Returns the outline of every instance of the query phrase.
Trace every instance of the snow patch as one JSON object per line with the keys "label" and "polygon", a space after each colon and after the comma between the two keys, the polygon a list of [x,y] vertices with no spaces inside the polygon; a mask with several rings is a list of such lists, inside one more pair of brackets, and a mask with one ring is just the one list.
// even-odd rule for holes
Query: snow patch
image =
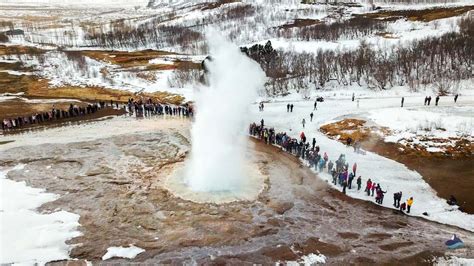
{"label": "snow patch", "polygon": [[145,250],[140,248],[133,245],[129,245],[129,247],[121,247],[123,246],[117,247],[110,247],[108,248],[106,253],[102,258],[102,260],[106,260],[114,257],[118,257],[132,259],[136,257],[139,254],[145,251]]}
{"label": "snow patch", "polygon": [[288,261],[287,260],[286,265],[293,266],[303,265],[308,266],[318,264],[322,264],[326,263],[326,256],[325,256],[322,254],[318,254],[310,253],[310,254],[303,256],[297,261]]}
{"label": "snow patch", "polygon": [[1,225],[0,229],[1,241],[0,264],[44,264],[51,261],[69,259],[69,255],[70,247],[64,242],[81,234],[76,230],[79,225],[79,215],[64,211],[60,211],[46,214],[39,213],[35,210],[45,203],[59,199],[58,195],[50,193],[45,193],[43,189],[34,188],[27,186],[25,182],[16,182],[6,178],[8,172],[22,170],[26,165],[18,165],[13,168],[0,170],[0,185],[1,189],[0,208],[0,215]]}

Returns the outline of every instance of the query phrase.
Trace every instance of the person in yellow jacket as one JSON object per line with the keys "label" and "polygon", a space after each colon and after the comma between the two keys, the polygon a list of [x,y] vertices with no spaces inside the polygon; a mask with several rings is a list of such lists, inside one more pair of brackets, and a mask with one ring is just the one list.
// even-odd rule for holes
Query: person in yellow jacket
{"label": "person in yellow jacket", "polygon": [[410,210],[413,203],[413,197],[410,197],[407,201],[407,213],[410,213]]}

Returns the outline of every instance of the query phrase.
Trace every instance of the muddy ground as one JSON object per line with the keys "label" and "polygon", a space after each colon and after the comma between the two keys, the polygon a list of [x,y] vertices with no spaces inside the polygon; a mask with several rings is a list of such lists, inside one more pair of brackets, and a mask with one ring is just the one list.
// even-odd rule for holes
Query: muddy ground
{"label": "muddy ground", "polygon": [[[412,149],[397,143],[393,143],[385,142],[382,137],[370,130],[365,130],[363,124],[354,127],[347,130],[342,127],[333,127],[329,124],[321,128],[321,131],[333,138],[340,136],[338,140],[345,143],[347,136],[351,136],[354,140],[359,140],[363,149],[373,152],[406,165],[410,169],[419,172],[427,183],[436,191],[439,196],[447,200],[451,195],[455,196],[462,211],[470,214],[474,214],[474,177],[474,157],[472,154],[472,142],[470,146],[461,146],[462,150],[454,151],[450,154],[432,154],[428,152]],[[340,126],[345,123],[339,123]],[[358,121],[353,119],[347,119],[350,120]]]}
{"label": "muddy ground", "polygon": [[[278,261],[295,260],[309,253],[321,253],[327,256],[330,264],[353,263],[428,264],[433,257],[445,254],[444,241],[456,232],[468,245],[474,244],[474,235],[464,230],[408,216],[365,202],[349,198],[330,188],[294,157],[274,147],[252,140],[247,151],[252,153],[260,170],[268,176],[267,187],[255,201],[220,204],[200,204],[180,199],[162,187],[162,181],[173,169],[175,163],[183,161],[190,149],[188,127],[180,128],[161,130],[151,133],[131,134],[84,142],[15,147],[0,154],[0,165],[26,164],[25,169],[11,172],[8,177],[17,181],[26,181],[28,185],[62,195],[58,200],[43,205],[41,210],[47,212],[60,208],[80,215],[80,231],[84,234],[70,241],[74,246],[70,254],[72,258],[100,262],[108,247],[133,244],[146,250],[135,258],[133,262],[153,264],[192,262],[211,264],[234,263],[239,265],[256,263],[271,264]],[[125,263],[130,261],[123,259],[110,259],[114,263]],[[463,257],[474,257],[471,251],[467,250]],[[51,264],[65,264],[64,261]]]}

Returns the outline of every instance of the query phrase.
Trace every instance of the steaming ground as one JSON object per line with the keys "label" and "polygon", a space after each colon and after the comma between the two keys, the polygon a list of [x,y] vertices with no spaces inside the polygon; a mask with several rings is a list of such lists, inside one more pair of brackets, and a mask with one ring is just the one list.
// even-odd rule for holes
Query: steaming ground
{"label": "steaming ground", "polygon": [[[7,173],[7,178],[16,182],[25,181],[27,186],[46,189],[48,193],[58,194],[58,198],[41,206],[40,211],[44,213],[60,210],[79,215],[80,226],[74,229],[82,234],[67,241],[71,250],[69,257],[99,263],[109,247],[126,247],[130,245],[145,250],[132,259],[111,258],[107,262],[122,263],[132,262],[149,263],[217,263],[225,261],[238,264],[251,263],[271,264],[277,261],[295,261],[307,254],[324,254],[328,263],[389,263],[395,260],[414,264],[446,253],[443,242],[454,232],[469,245],[474,245],[474,235],[464,230],[394,213],[390,210],[344,196],[335,191],[293,157],[274,148],[254,141],[250,148],[252,162],[266,178],[265,187],[255,200],[233,202],[222,204],[192,202],[176,196],[163,187],[162,180],[187,158],[190,148],[189,122],[185,120],[156,118],[137,120],[125,117],[116,118],[68,127],[47,129],[26,134],[3,137],[14,141],[0,146],[0,164],[6,166],[25,165]],[[473,257],[472,251],[464,250],[460,257]],[[9,261],[2,249],[2,264]],[[31,247],[25,246],[17,249],[20,253]],[[14,260],[19,263],[26,261]]]}

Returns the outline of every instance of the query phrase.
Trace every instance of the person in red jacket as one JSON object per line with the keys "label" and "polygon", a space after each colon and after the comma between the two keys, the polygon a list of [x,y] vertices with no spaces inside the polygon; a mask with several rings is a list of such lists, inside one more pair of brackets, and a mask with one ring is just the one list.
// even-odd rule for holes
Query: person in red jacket
{"label": "person in red jacket", "polygon": [[300,136],[300,140],[304,143],[306,142],[306,137],[304,133],[305,132],[301,132]]}
{"label": "person in red jacket", "polygon": [[366,184],[366,187],[365,192],[367,192],[367,195],[370,196],[370,192],[372,187],[372,182],[370,178],[369,178]]}
{"label": "person in red jacket", "polygon": [[356,175],[357,165],[357,163],[354,163],[353,166],[353,171],[354,177]]}

